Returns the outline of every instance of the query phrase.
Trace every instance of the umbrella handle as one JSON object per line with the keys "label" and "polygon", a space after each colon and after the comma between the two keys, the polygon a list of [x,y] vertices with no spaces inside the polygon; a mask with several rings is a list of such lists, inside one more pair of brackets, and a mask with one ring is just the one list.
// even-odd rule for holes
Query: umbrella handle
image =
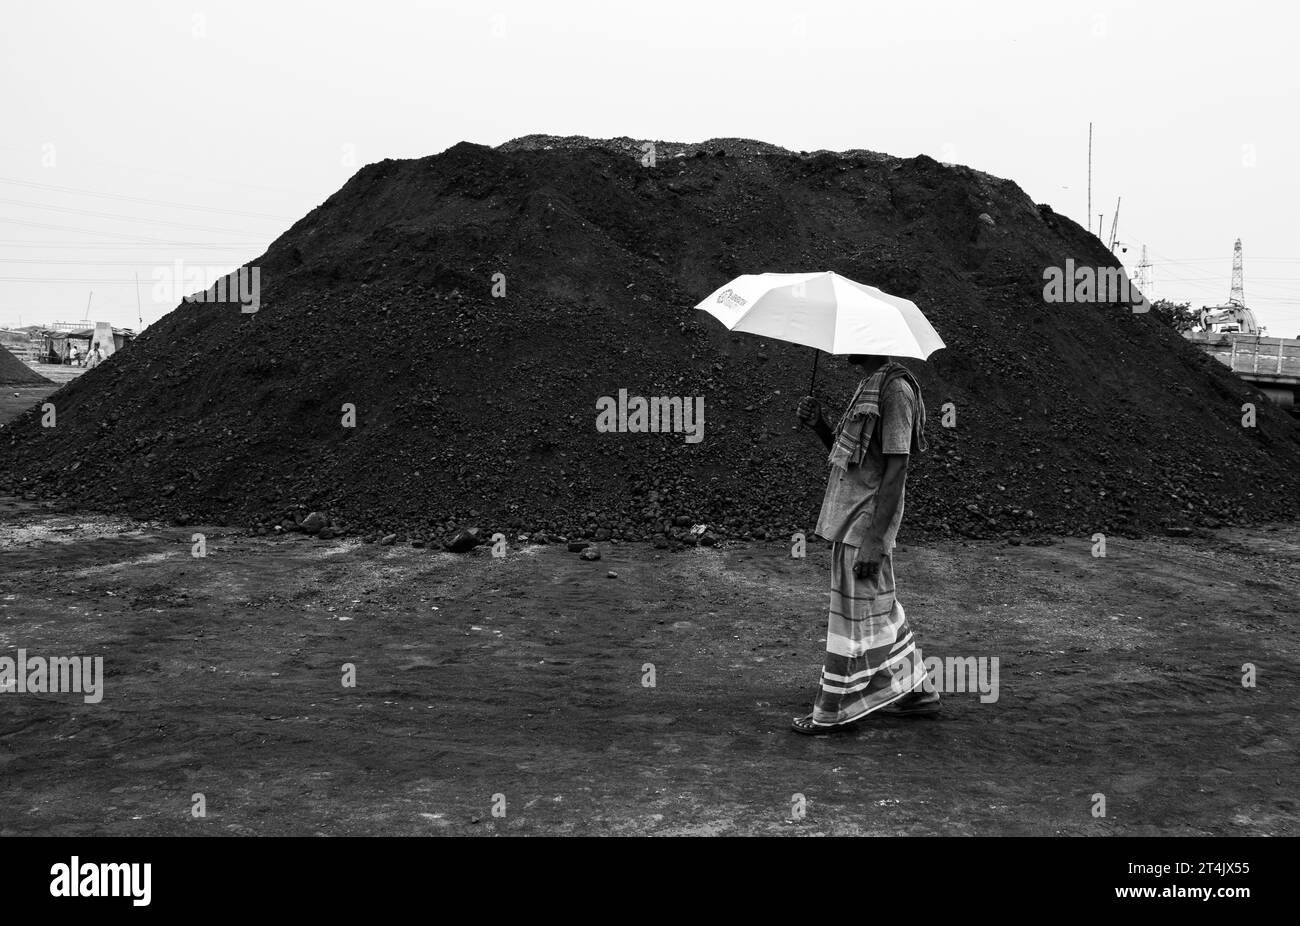
{"label": "umbrella handle", "polygon": [[807,395],[813,395],[817,372],[817,366],[820,353],[819,349],[815,348],[813,369],[809,389]]}

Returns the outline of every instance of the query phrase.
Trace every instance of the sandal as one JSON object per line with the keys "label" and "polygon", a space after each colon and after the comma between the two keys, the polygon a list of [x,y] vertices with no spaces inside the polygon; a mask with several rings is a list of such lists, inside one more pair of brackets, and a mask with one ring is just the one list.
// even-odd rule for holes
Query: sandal
{"label": "sandal", "polygon": [[852,727],[857,721],[839,724],[823,724],[813,721],[813,713],[799,717],[793,718],[791,724],[791,730],[799,734],[815,736],[825,735]]}
{"label": "sandal", "polygon": [[899,699],[879,709],[880,714],[892,717],[937,717],[941,711],[941,698],[938,692],[926,692],[918,688]]}

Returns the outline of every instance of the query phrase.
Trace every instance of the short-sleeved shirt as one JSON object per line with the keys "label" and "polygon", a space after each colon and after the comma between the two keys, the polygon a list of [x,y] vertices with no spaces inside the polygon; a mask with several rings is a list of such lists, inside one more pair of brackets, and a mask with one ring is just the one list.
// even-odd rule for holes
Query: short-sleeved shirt
{"label": "short-sleeved shirt", "polygon": [[[831,467],[822,507],[815,533],[829,541],[861,546],[875,513],[878,493],[883,478],[886,454],[910,454],[915,406],[915,392],[903,378],[897,376],[887,384],[881,397],[880,415],[860,463],[850,464],[845,468]],[[884,547],[886,554],[892,550],[903,513],[903,499],[899,505],[886,532]],[[846,423],[846,428],[863,428],[865,421],[865,416]]]}

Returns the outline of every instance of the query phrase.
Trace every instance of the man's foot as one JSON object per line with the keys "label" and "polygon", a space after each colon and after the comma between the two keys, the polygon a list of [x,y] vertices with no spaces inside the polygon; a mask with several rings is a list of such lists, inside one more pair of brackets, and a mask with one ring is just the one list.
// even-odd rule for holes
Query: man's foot
{"label": "man's foot", "polygon": [[815,723],[812,713],[801,717],[793,718],[790,728],[798,734],[818,736],[853,729],[866,715],[847,722],[832,724]]}
{"label": "man's foot", "polygon": [[911,692],[889,705],[879,709],[879,713],[890,716],[902,717],[923,716],[934,716],[940,713],[941,707],[941,697],[937,691],[916,690]]}
{"label": "man's foot", "polygon": [[835,726],[816,724],[813,720],[813,716],[811,713],[800,717],[793,718],[791,725],[791,729],[795,732],[805,735],[824,735],[835,729]]}

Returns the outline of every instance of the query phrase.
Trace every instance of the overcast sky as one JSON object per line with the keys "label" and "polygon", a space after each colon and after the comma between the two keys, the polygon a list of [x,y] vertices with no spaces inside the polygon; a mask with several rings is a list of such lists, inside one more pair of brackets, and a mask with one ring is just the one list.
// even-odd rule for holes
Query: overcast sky
{"label": "overcast sky", "polygon": [[[1094,228],[1102,212],[1107,236],[1117,197],[1123,197],[1118,229],[1131,275],[1145,243],[1154,268],[1154,296],[1208,304],[1227,301],[1234,238],[1244,240],[1246,300],[1272,335],[1300,336],[1300,137],[1294,6],[1277,2],[875,2],[777,3],[754,0],[355,3],[203,0],[194,3],[49,1],[5,5],[0,148],[0,326],[83,319],[103,320],[138,328],[136,275],[146,324],[173,308],[177,298],[155,299],[155,270],[177,261],[225,270],[248,260],[367,162],[429,155],[463,140],[491,144],[534,132],[692,141],[729,136],[758,138],[796,150],[864,148],[906,157],[922,153],[1013,179],[1034,198]],[[1087,217],[1087,125],[1095,122],[1092,217]]]}

